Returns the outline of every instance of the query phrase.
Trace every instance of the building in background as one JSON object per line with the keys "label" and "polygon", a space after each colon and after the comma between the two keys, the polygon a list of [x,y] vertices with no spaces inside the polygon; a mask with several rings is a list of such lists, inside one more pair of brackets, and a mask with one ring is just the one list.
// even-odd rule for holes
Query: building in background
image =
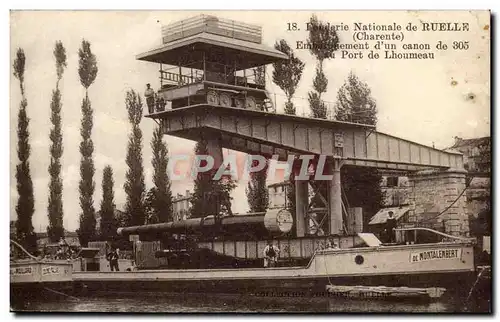
{"label": "building in background", "polygon": [[[64,230],[64,238],[66,242],[69,246],[79,247],[81,245],[80,244],[77,232],[72,232]],[[37,240],[37,246],[39,250],[43,249],[45,246],[50,245],[55,243],[50,242],[47,232],[38,232],[37,234],[36,232]]]}
{"label": "building in background", "polygon": [[382,203],[382,207],[395,207],[409,204],[409,194],[410,190],[409,181],[408,177],[398,175],[394,174],[395,175],[383,175],[380,185],[384,198]]}
{"label": "building in background", "polygon": [[[456,151],[463,154],[464,162],[464,167],[468,172],[466,183],[466,204],[469,221],[470,231],[475,237],[489,235],[489,229],[491,222],[490,198],[491,144],[490,137],[467,139],[455,137],[454,145],[446,150]],[[372,217],[369,226],[369,231],[379,231],[385,224],[388,211],[392,211],[395,215],[397,222],[405,227],[421,226],[444,231],[446,224],[446,219],[441,216],[443,209],[440,205],[431,202],[423,206],[424,212],[420,214],[420,222],[415,222],[408,216],[410,201],[410,189],[408,177],[387,175],[383,177],[381,184],[382,191],[385,193],[383,207],[376,215]],[[433,189],[429,187],[429,193],[432,193]]]}
{"label": "building in background", "polygon": [[470,172],[491,173],[491,137],[485,137],[468,139],[464,139],[456,136],[454,145],[450,149],[458,151],[463,153],[464,159],[464,168]]}
{"label": "building in background", "polygon": [[269,209],[278,208],[283,208],[287,207],[288,200],[287,199],[287,191],[289,188],[289,181],[283,181],[281,182],[280,182],[268,185],[269,201]]}
{"label": "building in background", "polygon": [[[114,211],[114,217],[116,221],[117,227],[122,227],[126,226],[127,218],[126,213],[120,210],[115,208]],[[100,211],[97,211],[95,215],[96,221],[96,231],[97,235],[101,235],[101,216]]]}
{"label": "building in background", "polygon": [[186,194],[184,195],[178,193],[176,196],[174,196],[172,201],[173,205],[173,220],[176,221],[180,220],[184,220],[188,218],[190,213],[191,205],[190,201],[192,196],[189,190],[186,190]]}
{"label": "building in background", "polygon": [[491,172],[491,138],[487,137],[464,139],[459,137],[455,137],[455,143],[450,149],[463,153],[464,159],[464,166],[469,173],[468,175],[469,185],[467,189],[467,199],[469,214],[475,217],[486,210],[489,211],[490,207]]}
{"label": "building in background", "polygon": [[467,205],[467,209],[469,217],[469,226],[471,236],[476,237],[478,241],[478,245],[483,248],[486,252],[491,253],[489,245],[492,227],[491,196],[491,138],[487,137],[464,139],[459,137],[455,137],[455,143],[450,149],[463,153],[464,159],[464,166],[468,173],[467,177],[468,185],[466,193]]}
{"label": "building in background", "polygon": [[393,174],[383,174],[380,184],[383,195],[382,207],[370,220],[368,224],[367,230],[380,235],[385,228],[385,226],[389,212],[392,212],[398,224],[403,223],[408,221],[408,214],[410,209],[409,205],[410,199],[410,186],[408,177],[395,173]]}

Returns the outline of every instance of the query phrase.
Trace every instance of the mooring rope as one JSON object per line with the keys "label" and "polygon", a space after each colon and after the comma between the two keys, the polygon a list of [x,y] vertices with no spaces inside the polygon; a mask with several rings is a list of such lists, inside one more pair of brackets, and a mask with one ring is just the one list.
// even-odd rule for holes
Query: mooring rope
{"label": "mooring rope", "polygon": [[472,295],[473,292],[476,287],[477,284],[481,278],[482,275],[489,266],[483,266],[476,279],[470,290],[466,299],[464,303],[464,305],[468,306],[467,305],[467,304],[469,300]]}
{"label": "mooring rope", "polygon": [[[30,253],[21,245],[17,242],[11,239],[9,241],[18,247],[27,255],[32,259],[36,261],[39,263],[44,262]],[[70,295],[54,290],[47,287],[44,287],[45,290],[52,292],[56,294],[62,295],[72,299],[74,299],[78,301],[81,300],[76,297]]]}
{"label": "mooring rope", "polygon": [[437,218],[443,214],[453,206],[461,197],[466,191],[469,187],[472,181],[472,179],[470,179],[466,184],[464,189],[461,192],[450,205],[449,205],[443,210],[436,215],[429,218],[423,219],[425,220],[421,220],[417,223],[422,223],[427,222],[436,218]]}
{"label": "mooring rope", "polygon": [[[323,253],[324,260],[323,260],[325,268],[325,271],[327,275],[328,283],[331,285],[333,285],[331,281],[330,276],[329,274],[327,265],[326,261],[326,257]],[[317,256],[317,251],[316,254]]]}
{"label": "mooring rope", "polygon": [[10,238],[10,242],[17,246],[18,247],[27,255],[34,260],[39,261],[41,261],[38,258],[31,254],[21,245],[15,241],[11,239]]}
{"label": "mooring rope", "polygon": [[44,287],[45,290],[52,292],[56,294],[62,295],[75,300],[78,301],[80,301],[80,299],[76,297],[66,294],[65,293],[54,290],[47,287]]}

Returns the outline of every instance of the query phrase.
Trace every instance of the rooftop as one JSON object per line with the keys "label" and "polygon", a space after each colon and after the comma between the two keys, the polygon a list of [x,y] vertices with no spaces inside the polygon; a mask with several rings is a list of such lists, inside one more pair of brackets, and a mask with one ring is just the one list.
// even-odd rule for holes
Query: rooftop
{"label": "rooftop", "polygon": [[[71,237],[78,237],[78,234],[76,232],[70,231],[66,231],[65,229],[64,235],[66,238]],[[36,232],[37,239],[48,238],[48,233],[46,232]]]}
{"label": "rooftop", "polygon": [[459,137],[455,137],[455,142],[451,149],[456,149],[461,147],[470,146],[479,146],[483,145],[490,144],[491,140],[492,139],[489,136],[485,137],[467,139],[464,139]]}
{"label": "rooftop", "polygon": [[203,61],[207,60],[234,66],[239,70],[249,69],[269,64],[279,60],[287,60],[289,56],[271,47],[261,44],[261,27],[211,16],[202,15],[169,25],[162,28],[162,36],[163,44],[158,47],[144,53],[139,54],[136,58],[140,60],[170,65],[188,67],[198,69],[203,69]]}
{"label": "rooftop", "polygon": [[[223,57],[229,65],[229,60],[231,57],[238,70],[248,69],[269,64],[281,59],[288,59],[287,55],[279,51],[261,44],[258,44],[207,33],[202,33],[191,36],[168,43],[136,56],[136,59],[146,61],[178,66],[178,65],[203,70],[203,54],[214,56]],[[209,58],[210,62],[216,59]]]}
{"label": "rooftop", "polygon": [[260,44],[262,40],[262,28],[259,26],[228,19],[219,18],[214,15],[200,15],[162,26],[162,40],[164,44],[179,39],[203,32],[206,32],[231,38],[243,40]]}

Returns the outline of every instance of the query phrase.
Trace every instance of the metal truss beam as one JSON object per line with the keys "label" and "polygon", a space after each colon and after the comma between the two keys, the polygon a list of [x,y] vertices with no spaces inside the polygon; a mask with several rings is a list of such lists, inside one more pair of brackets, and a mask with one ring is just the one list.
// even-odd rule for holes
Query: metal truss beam
{"label": "metal truss beam", "polygon": [[321,154],[340,157],[345,160],[345,165],[372,167],[401,171],[416,171],[426,169],[463,169],[463,154],[440,150],[376,131],[371,127],[358,124],[308,118],[257,111],[201,104],[157,113],[148,117],[162,120],[164,133],[190,139],[196,139],[193,133],[221,133],[224,148],[250,153],[269,155],[279,154],[281,160],[286,160],[289,154]]}

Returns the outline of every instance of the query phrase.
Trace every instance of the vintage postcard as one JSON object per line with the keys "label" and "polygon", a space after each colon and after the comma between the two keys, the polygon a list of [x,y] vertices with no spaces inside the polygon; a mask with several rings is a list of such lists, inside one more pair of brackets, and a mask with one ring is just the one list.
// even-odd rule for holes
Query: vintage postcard
{"label": "vintage postcard", "polygon": [[491,12],[485,11],[14,11],[10,13],[10,305],[13,312],[376,312],[491,313],[491,201],[490,76]]}

